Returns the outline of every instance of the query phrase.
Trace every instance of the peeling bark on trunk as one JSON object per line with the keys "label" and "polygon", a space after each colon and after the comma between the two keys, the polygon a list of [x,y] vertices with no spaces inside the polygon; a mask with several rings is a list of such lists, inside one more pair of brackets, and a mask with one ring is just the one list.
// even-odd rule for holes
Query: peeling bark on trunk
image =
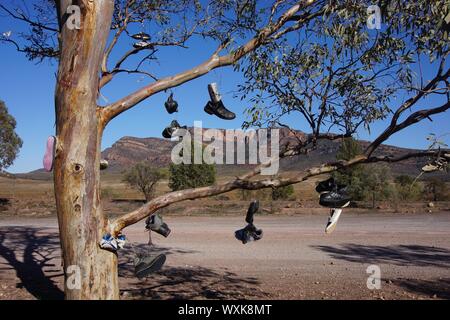
{"label": "peeling bark on trunk", "polygon": [[96,105],[100,65],[109,31],[113,9],[113,0],[98,0],[94,1],[80,1],[82,17],[80,30],[71,30],[64,25],[64,16],[66,1],[61,1],[59,9],[61,13],[61,54],[58,72],[58,78],[55,96],[56,132],[58,140],[54,171],[54,181],[56,202],[61,244],[63,254],[65,278],[74,277],[76,285],[78,275],[71,273],[80,270],[78,287],[73,288],[73,283],[65,283],[65,299],[119,299],[117,264],[117,256],[113,253],[100,249],[98,242],[107,229],[108,221],[102,211],[100,199],[100,173],[99,166],[103,123]]}

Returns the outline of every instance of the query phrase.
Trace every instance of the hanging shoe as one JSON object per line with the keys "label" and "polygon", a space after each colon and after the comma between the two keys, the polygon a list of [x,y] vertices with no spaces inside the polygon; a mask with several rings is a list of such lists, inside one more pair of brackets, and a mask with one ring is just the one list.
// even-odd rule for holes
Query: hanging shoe
{"label": "hanging shoe", "polygon": [[345,192],[337,191],[330,191],[332,192],[322,193],[320,196],[319,204],[325,207],[332,208],[342,208],[346,207],[350,204],[351,198]]}
{"label": "hanging shoe", "polygon": [[235,113],[234,113],[230,111],[226,108],[221,100],[217,103],[210,101],[209,100],[204,108],[205,112],[211,115],[215,115],[220,118],[226,120],[232,120],[236,117]]}
{"label": "hanging shoe", "polygon": [[447,158],[439,157],[435,160],[430,163],[426,164],[428,165],[423,166],[421,170],[425,173],[433,172],[438,171],[447,171],[448,169],[448,161],[445,159]]}
{"label": "hanging shoe", "polygon": [[126,243],[126,239],[125,235],[119,235],[116,240],[117,245],[119,249],[123,249]]}
{"label": "hanging shoe", "polygon": [[108,233],[102,237],[102,238],[100,242],[100,247],[103,249],[110,251],[116,252],[118,248],[117,240]]}
{"label": "hanging shoe", "polygon": [[166,261],[166,257],[163,253],[158,255],[149,255],[145,256],[137,257],[134,262],[135,268],[134,272],[136,277],[140,279],[148,276],[152,273],[160,270]]}
{"label": "hanging shoe", "polygon": [[150,35],[147,34],[143,32],[141,32],[136,34],[135,34],[131,36],[133,39],[146,41],[150,40]]}
{"label": "hanging shoe", "polygon": [[439,167],[433,164],[428,164],[424,166],[423,166],[421,170],[426,173],[431,172],[438,171],[439,169]]}
{"label": "hanging shoe", "polygon": [[151,47],[151,44],[145,41],[140,41],[135,43],[134,42],[133,47],[136,49],[144,48],[149,47]]}
{"label": "hanging shoe", "polygon": [[240,240],[243,244],[246,244],[247,242],[256,241],[261,239],[263,235],[263,233],[262,229],[258,229],[252,224],[248,224],[245,228],[235,231],[235,235],[236,239]]}
{"label": "hanging shoe", "polygon": [[248,243],[246,242],[261,240],[263,233],[262,229],[257,229],[253,223],[254,219],[254,215],[259,209],[259,200],[253,200],[250,204],[247,212],[245,221],[248,223],[246,227],[242,229],[235,231],[235,237],[239,240],[244,244]]}
{"label": "hanging shoe", "polygon": [[45,171],[50,172],[52,171],[53,167],[56,149],[56,137],[54,136],[49,136],[47,140],[45,152],[43,160],[43,164]]}
{"label": "hanging shoe", "polygon": [[102,159],[101,161],[100,159],[100,170],[104,170],[108,168],[109,164],[107,160]]}
{"label": "hanging shoe", "polygon": [[171,231],[167,224],[163,222],[162,217],[158,214],[153,214],[147,218],[146,223],[146,229],[149,230],[153,231],[165,237],[168,237]]}
{"label": "hanging shoe", "polygon": [[167,127],[163,130],[162,135],[165,138],[170,139],[175,131],[179,129],[187,129],[187,126],[180,126],[178,122],[175,120],[173,120],[168,127]]}
{"label": "hanging shoe", "polygon": [[335,178],[331,177],[329,179],[322,181],[319,182],[315,189],[318,193],[328,192],[333,190],[336,184],[334,179]]}
{"label": "hanging shoe", "polygon": [[178,105],[177,101],[173,100],[173,94],[172,92],[166,101],[165,104],[164,103],[166,109],[169,114],[171,114],[175,112],[178,112]]}
{"label": "hanging shoe", "polygon": [[224,105],[221,98],[218,88],[217,83],[211,83],[207,85],[210,98],[210,102],[209,100],[204,108],[205,112],[211,115],[215,115],[220,118],[226,120],[231,120],[235,118],[235,114],[227,109]]}
{"label": "hanging shoe", "polygon": [[332,210],[331,208],[331,214],[329,218],[325,229],[325,233],[330,234],[333,232],[336,227],[338,220],[342,212],[342,209],[333,208]]}
{"label": "hanging shoe", "polygon": [[334,178],[332,177],[329,178],[329,179],[319,182],[315,189],[317,191],[316,192],[320,193],[334,191],[339,191],[344,190],[346,189],[346,185],[341,184],[337,184]]}
{"label": "hanging shoe", "polygon": [[208,87],[208,92],[210,97],[210,101],[214,103],[218,103],[221,99],[221,95],[220,95],[217,83],[209,83],[207,89]]}
{"label": "hanging shoe", "polygon": [[253,217],[255,213],[259,210],[259,201],[257,200],[253,200],[255,201],[252,201],[248,209],[245,221],[249,224],[253,224]]}

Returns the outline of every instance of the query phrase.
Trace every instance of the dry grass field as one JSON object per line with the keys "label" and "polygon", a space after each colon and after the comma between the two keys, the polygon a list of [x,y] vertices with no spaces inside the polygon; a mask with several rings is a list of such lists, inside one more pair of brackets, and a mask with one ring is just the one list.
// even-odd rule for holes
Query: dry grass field
{"label": "dry grass field", "polygon": [[[287,200],[271,201],[270,196],[270,190],[246,191],[237,190],[213,197],[188,201],[176,204],[162,210],[165,215],[244,215],[249,201],[256,199],[261,200],[262,214],[307,214],[322,213],[327,211],[318,205],[318,197],[314,189],[316,183],[324,177],[317,177],[294,186],[294,195]],[[0,177],[0,199],[4,199],[0,204],[0,215],[46,216],[55,214],[53,184],[52,180],[35,180],[18,178],[14,179]],[[106,212],[111,215],[122,214],[133,210],[142,204],[144,197],[136,190],[131,188],[124,183],[120,173],[109,173],[103,175],[101,188],[103,205]],[[449,206],[449,202],[436,202],[434,208],[428,208],[428,201],[394,203],[388,201],[377,203],[377,209],[381,212],[401,212],[408,213],[433,211],[446,211]],[[369,203],[358,203],[358,208],[348,208],[347,211],[357,213],[372,211]],[[170,191],[167,180],[162,180],[156,187],[156,195],[160,195]],[[229,180],[230,176],[218,176],[218,182]]]}
{"label": "dry grass field", "polygon": [[[154,247],[146,247],[148,236],[141,222],[124,229],[124,233],[135,248],[166,253],[167,263],[156,275],[141,281],[133,276],[131,263],[135,249],[129,248],[119,253],[121,295],[123,299],[391,299],[450,299],[450,247],[449,243],[450,217],[450,202],[437,202],[431,209],[426,202],[403,203],[395,209],[387,203],[379,203],[375,210],[364,208],[364,204],[358,204],[358,208],[346,208],[335,232],[329,236],[324,233],[328,210],[318,206],[314,188],[316,180],[295,186],[295,196],[290,200],[270,202],[268,190],[244,194],[238,190],[218,196],[179,203],[161,210],[173,233],[167,238],[153,235]],[[52,181],[21,179],[10,179],[1,177],[0,185],[0,299],[62,299],[62,274]],[[105,211],[112,216],[119,215],[141,206],[143,197],[123,183],[119,174],[103,176],[102,199]],[[256,225],[265,231],[261,241],[244,245],[234,239],[234,231],[244,226],[244,216],[251,198],[262,199],[260,213],[255,218]],[[369,290],[366,285],[367,276],[366,269],[371,264],[379,265],[382,271],[382,286],[380,290]],[[157,195],[168,191],[167,181],[162,181],[157,188]]]}
{"label": "dry grass field", "polygon": [[[274,204],[270,201],[270,190],[253,191],[244,193],[238,190],[206,199],[190,200],[187,211],[185,203],[181,205],[175,204],[165,213],[172,214],[182,213],[187,214],[227,214],[238,213],[236,209],[243,210],[250,200],[256,198],[261,199],[266,212],[273,213],[277,207],[286,205],[295,206],[305,205],[309,202],[313,203],[318,199],[314,191],[315,180],[311,180],[295,186],[295,194],[290,201],[281,201]],[[23,215],[48,215],[55,214],[53,184],[52,180],[35,180],[18,178],[14,179],[0,177],[0,198],[8,200],[8,205],[0,207],[0,214]],[[122,174],[112,174],[102,175],[102,200],[106,211],[112,214],[119,214],[132,210],[141,204],[144,198],[138,191],[127,186],[122,180]],[[167,180],[162,180],[157,186],[155,195],[160,195],[170,191]],[[219,177],[218,182],[225,181],[233,177]]]}

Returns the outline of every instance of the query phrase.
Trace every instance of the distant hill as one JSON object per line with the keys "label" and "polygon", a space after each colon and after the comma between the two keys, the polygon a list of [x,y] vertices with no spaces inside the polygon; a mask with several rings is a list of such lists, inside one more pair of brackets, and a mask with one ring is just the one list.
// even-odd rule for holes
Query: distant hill
{"label": "distant hill", "polygon": [[175,143],[169,140],[160,138],[140,138],[125,136],[120,139],[109,148],[105,149],[102,153],[102,158],[107,160],[109,163],[108,171],[121,171],[138,162],[143,161],[147,161],[158,167],[165,167],[169,165],[171,160],[171,151]]}
{"label": "distant hill", "polygon": [[[126,136],[118,140],[113,145],[102,152],[102,158],[108,160],[110,167],[105,171],[112,173],[119,173],[136,163],[142,161],[146,161],[153,164],[156,167],[167,167],[171,161],[171,153],[173,146],[177,143],[166,139],[152,137],[148,138],[141,138]],[[280,160],[280,167],[281,171],[291,171],[302,170],[312,166],[331,161],[336,160],[336,154],[339,148],[340,140],[328,141],[330,140],[320,140],[316,149],[312,151],[307,155],[300,155]],[[420,168],[426,163],[426,159],[410,159],[405,161],[389,165],[395,175],[401,174],[416,175],[420,172]],[[292,132],[284,128],[280,130],[280,146],[290,142],[295,143],[298,138],[305,138],[305,133],[298,131]],[[246,164],[247,165],[218,165],[218,174],[234,175],[244,171],[254,166]],[[376,154],[390,155],[396,156],[417,150],[403,148],[387,145],[383,145],[378,148]],[[24,174],[16,174],[17,177],[36,179],[50,179],[52,175],[42,170],[43,169]],[[444,179],[449,180],[449,174],[438,173],[433,175],[441,176]],[[369,142],[365,141],[358,141],[363,147],[367,146]],[[189,128],[190,132],[194,129]],[[203,128],[204,132],[208,129]]]}
{"label": "distant hill", "polygon": [[[164,167],[170,165],[170,153],[175,143],[165,139],[157,138],[146,138],[124,137],[102,152],[102,157],[110,162],[110,171],[115,171],[122,170],[139,161],[147,161],[158,167]],[[320,140],[317,147],[307,155],[299,155],[281,160],[280,167],[282,171],[290,171],[306,169],[312,165],[316,165],[335,160],[340,144],[340,140],[328,141],[330,140]],[[427,159],[410,159],[401,163],[393,164],[391,166],[395,174],[407,174],[416,175]],[[302,132],[298,131],[293,133],[286,129],[280,129],[280,146],[290,142],[296,144],[296,137],[301,138],[306,135]],[[376,154],[387,154],[395,156],[418,150],[402,148],[386,145],[381,145]],[[219,165],[219,172],[234,173],[232,172],[248,169],[252,165]],[[367,146],[369,142],[365,141],[358,141],[363,147]]]}

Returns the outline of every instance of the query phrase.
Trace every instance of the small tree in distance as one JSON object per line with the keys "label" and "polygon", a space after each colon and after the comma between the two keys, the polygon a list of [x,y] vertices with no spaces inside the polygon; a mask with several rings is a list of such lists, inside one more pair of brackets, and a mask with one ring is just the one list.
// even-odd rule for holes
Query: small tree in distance
{"label": "small tree in distance", "polygon": [[[344,184],[348,186],[348,191],[351,196],[353,200],[364,200],[366,194],[366,190],[367,186],[364,182],[364,169],[363,165],[355,165],[355,166],[342,169],[333,173],[333,177],[341,184]],[[357,141],[350,137],[343,139],[338,151],[336,155],[336,160],[349,160],[362,153],[361,147]]]}
{"label": "small tree in distance", "polygon": [[287,200],[291,198],[294,193],[294,187],[291,185],[287,185],[289,186],[279,187],[273,188],[271,194],[272,200]]}
{"label": "small tree in distance", "polygon": [[417,183],[413,177],[406,175],[400,175],[395,178],[395,186],[398,196],[400,200],[405,201],[417,200],[421,197],[422,190],[421,186]]}
{"label": "small tree in distance", "polygon": [[[372,208],[375,208],[376,201],[379,200],[385,199],[390,195],[392,190],[389,184],[390,172],[389,168],[385,166],[380,166],[374,165],[370,166],[361,164],[348,168],[344,168],[338,171],[333,174],[337,181],[348,186],[348,191],[353,200],[370,200],[372,203]],[[343,139],[340,147],[336,156],[337,160],[349,160],[359,155],[363,152],[359,143],[354,139],[352,137]]]}
{"label": "small tree in distance", "polygon": [[22,145],[22,141],[15,131],[16,126],[16,122],[14,118],[8,112],[8,110],[4,102],[0,100],[0,172],[11,165],[17,156]]}
{"label": "small tree in distance", "polygon": [[370,167],[363,171],[361,182],[365,186],[366,198],[370,199],[372,203],[372,208],[375,208],[376,201],[386,199],[392,194],[392,190],[389,181],[391,175],[389,167],[382,165],[375,165]]}
{"label": "small tree in distance", "polygon": [[207,186],[214,184],[216,180],[215,175],[216,173],[215,166],[207,164],[171,164],[169,168],[170,175],[169,182],[169,188],[174,191],[187,189],[192,188]]}
{"label": "small tree in distance", "polygon": [[433,177],[428,180],[425,184],[424,190],[431,196],[432,201],[442,201],[448,199],[448,188],[445,182],[439,178]]}
{"label": "small tree in distance", "polygon": [[163,170],[153,167],[149,164],[145,162],[139,162],[131,168],[124,173],[123,181],[127,183],[129,186],[138,190],[144,195],[146,202],[150,201],[154,195],[156,185],[159,181],[165,177],[165,173]]}
{"label": "small tree in distance", "polygon": [[171,163],[169,167],[169,188],[174,191],[207,186],[213,185],[216,181],[216,170],[215,165],[205,163],[197,164],[193,163],[194,155],[194,142],[191,148],[191,164],[185,164],[183,163],[179,164],[175,164]]}

